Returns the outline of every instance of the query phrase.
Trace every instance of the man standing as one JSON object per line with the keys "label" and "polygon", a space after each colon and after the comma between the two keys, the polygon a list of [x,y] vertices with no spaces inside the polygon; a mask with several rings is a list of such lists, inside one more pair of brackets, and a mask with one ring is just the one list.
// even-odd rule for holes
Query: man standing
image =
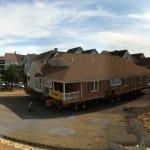
{"label": "man standing", "polygon": [[30,101],[28,105],[28,111],[31,112],[32,110],[32,106],[31,108],[32,104],[32,101]]}

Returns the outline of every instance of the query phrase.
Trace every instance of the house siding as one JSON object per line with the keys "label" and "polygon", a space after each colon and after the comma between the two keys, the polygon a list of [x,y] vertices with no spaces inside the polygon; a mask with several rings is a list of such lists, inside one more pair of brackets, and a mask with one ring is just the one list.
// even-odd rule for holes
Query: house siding
{"label": "house siding", "polygon": [[99,90],[97,91],[90,91],[89,84],[89,82],[83,82],[82,85],[82,95],[81,100],[86,100],[102,98],[109,96],[111,96],[112,93],[111,93],[113,89],[115,91],[115,95],[119,95],[130,92],[134,91],[139,90],[146,87],[147,85],[147,77],[145,76],[143,76],[143,81],[144,82],[140,83],[140,78],[139,76],[137,77],[131,77],[127,78],[127,85],[122,85],[114,87],[111,87],[110,85],[110,81],[108,80],[99,81]]}
{"label": "house siding", "polygon": [[83,82],[82,85],[82,96],[81,100],[94,99],[100,98],[105,96],[106,92],[107,91],[111,88],[110,87],[109,81],[105,80],[103,81],[99,81],[99,90],[97,91],[90,91],[89,84],[89,82]]}
{"label": "house siding", "polygon": [[66,89],[66,93],[69,92],[80,91],[81,87],[80,89],[80,83],[75,83],[73,84],[69,83],[65,85]]}
{"label": "house siding", "polygon": [[127,50],[123,57],[125,59],[129,61],[134,62],[131,55],[128,53],[128,52]]}

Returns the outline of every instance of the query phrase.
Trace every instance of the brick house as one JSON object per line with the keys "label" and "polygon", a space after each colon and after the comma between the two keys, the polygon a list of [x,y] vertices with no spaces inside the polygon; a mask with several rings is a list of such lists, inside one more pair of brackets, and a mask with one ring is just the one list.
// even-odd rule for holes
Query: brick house
{"label": "brick house", "polygon": [[127,61],[119,57],[114,56],[98,55],[75,54],[62,52],[50,51],[45,55],[46,61],[34,61],[32,66],[30,70],[30,81],[32,81],[32,84],[30,84],[30,88],[48,97],[51,97],[52,102],[57,103],[61,105],[75,104],[75,105],[79,104],[83,104],[89,100],[98,99],[108,97],[116,96],[118,97],[123,94],[135,91],[138,91],[147,87],[147,81],[150,74],[150,70],[136,65],[129,61]]}

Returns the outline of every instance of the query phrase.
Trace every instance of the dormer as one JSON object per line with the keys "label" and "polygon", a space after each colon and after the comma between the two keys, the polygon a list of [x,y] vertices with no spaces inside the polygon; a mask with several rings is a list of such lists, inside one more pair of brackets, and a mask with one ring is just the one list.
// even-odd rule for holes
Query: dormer
{"label": "dormer", "polygon": [[65,61],[58,57],[53,57],[55,58],[51,58],[48,62],[48,64],[52,65],[51,66],[64,67],[68,67],[69,66]]}

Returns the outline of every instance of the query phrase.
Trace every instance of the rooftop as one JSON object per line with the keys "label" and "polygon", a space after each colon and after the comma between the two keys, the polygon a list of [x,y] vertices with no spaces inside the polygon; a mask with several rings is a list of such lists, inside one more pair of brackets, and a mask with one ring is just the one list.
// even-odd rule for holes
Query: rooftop
{"label": "rooftop", "polygon": [[143,67],[138,66],[133,63],[122,58],[116,56],[98,55],[94,55],[78,54],[74,54],[59,52],[57,56],[53,59],[56,61],[61,60],[61,61],[66,63],[68,65],[64,66],[52,66],[49,64],[43,65],[41,68],[41,72],[43,73],[43,77],[51,79],[64,81],[67,82],[83,81],[90,80],[96,80],[112,78],[119,77],[137,76],[145,74],[150,74],[150,70],[147,69]]}
{"label": "rooftop", "polygon": [[109,52],[111,54],[117,56],[123,57],[123,55],[129,50],[117,50]]}

